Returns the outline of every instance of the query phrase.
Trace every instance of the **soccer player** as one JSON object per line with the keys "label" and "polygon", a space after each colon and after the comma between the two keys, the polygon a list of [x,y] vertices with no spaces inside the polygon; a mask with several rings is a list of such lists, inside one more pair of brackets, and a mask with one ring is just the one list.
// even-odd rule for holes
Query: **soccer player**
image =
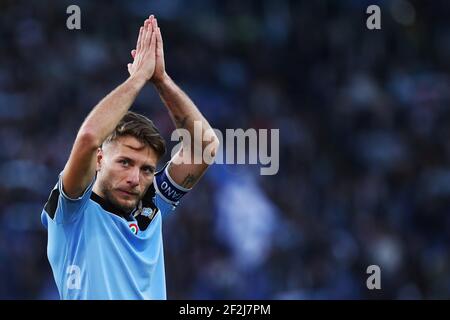
{"label": "soccer player", "polygon": [[[133,63],[128,64],[129,78],[98,103],[81,125],[68,160],[42,212],[41,219],[48,232],[47,254],[61,299],[166,299],[164,260],[162,236],[162,218],[177,207],[182,196],[192,188],[208,167],[208,163],[187,163],[181,160],[185,146],[156,174],[155,169],[165,150],[165,142],[152,122],[144,116],[128,111],[141,89],[149,82],[154,85],[178,128],[188,130],[194,139],[202,139],[194,135],[194,121],[200,121],[204,131],[212,129],[191,100],[171,79],[165,71],[163,42],[156,18],[152,14],[144,23],[139,32],[136,49],[132,51]],[[211,140],[201,142],[202,149],[211,149],[213,155],[217,150],[219,142],[216,135],[211,135]]]}

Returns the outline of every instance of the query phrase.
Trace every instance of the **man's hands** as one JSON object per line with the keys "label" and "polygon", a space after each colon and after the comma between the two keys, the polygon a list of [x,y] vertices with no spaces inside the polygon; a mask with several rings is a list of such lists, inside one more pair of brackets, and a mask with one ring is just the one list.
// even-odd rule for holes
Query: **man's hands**
{"label": "man's hands", "polygon": [[156,50],[157,34],[155,31],[154,23],[151,23],[154,19],[152,14],[148,19],[145,20],[144,25],[140,29],[135,51],[133,55],[134,61],[128,64],[128,70],[131,77],[141,77],[148,81],[154,76],[156,63],[157,62],[156,55]]}
{"label": "man's hands", "polygon": [[[154,57],[155,62],[154,67],[154,71],[151,76],[146,80],[150,80],[155,84],[162,81],[167,75],[165,69],[164,53],[163,46],[163,42],[160,29],[158,26],[157,20],[152,14],[144,23],[144,29],[146,25],[152,30],[152,34],[150,44],[148,47]],[[130,75],[133,75],[133,68],[137,61],[139,57],[139,40],[141,37],[141,33],[140,31],[137,47],[131,51],[131,55],[134,60],[133,64],[129,63],[128,68]],[[153,39],[154,35],[156,44],[152,47]]]}

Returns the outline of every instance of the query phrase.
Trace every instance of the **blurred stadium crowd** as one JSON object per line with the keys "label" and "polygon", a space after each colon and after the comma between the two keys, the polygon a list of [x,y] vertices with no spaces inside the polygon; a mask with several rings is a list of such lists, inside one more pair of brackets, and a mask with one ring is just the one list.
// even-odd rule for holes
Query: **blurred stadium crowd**
{"label": "blurred stadium crowd", "polygon": [[[148,13],[157,15],[165,43],[166,64],[169,74],[190,95],[215,128],[280,128],[280,170],[276,176],[260,176],[257,165],[214,165],[163,226],[168,294],[169,299],[353,299],[376,298],[397,299],[450,298],[450,139],[450,23],[450,4],[446,1],[364,1],[299,1],[277,0],[249,1],[170,0],[88,1],[11,1],[0,1],[0,299],[54,299],[58,296],[46,255],[46,232],[40,222],[40,212],[66,161],[77,130],[86,114],[100,99],[127,77],[127,65],[140,24]],[[155,91],[149,86],[139,97],[133,109],[152,118],[169,141],[173,126]],[[81,6],[81,31],[71,31],[66,28],[66,7],[72,3]],[[366,28],[367,5],[379,4],[382,14],[382,30],[370,31]],[[366,288],[367,266],[380,265],[382,290],[371,291]]]}

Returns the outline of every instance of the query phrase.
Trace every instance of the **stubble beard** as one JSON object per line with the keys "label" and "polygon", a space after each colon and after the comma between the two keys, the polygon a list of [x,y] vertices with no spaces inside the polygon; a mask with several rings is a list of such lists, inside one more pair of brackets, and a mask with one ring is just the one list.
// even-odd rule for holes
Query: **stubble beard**
{"label": "stubble beard", "polygon": [[132,205],[127,206],[120,203],[117,200],[113,193],[113,189],[107,186],[103,185],[101,189],[106,201],[107,200],[115,206],[120,209],[126,213],[129,213],[135,209],[140,199],[140,197],[137,198]]}

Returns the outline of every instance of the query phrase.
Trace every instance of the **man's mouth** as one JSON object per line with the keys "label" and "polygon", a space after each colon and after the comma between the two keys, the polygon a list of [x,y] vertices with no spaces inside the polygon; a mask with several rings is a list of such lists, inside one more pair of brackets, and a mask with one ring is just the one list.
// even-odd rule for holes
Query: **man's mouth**
{"label": "man's mouth", "polygon": [[120,193],[126,196],[130,197],[134,197],[138,196],[138,194],[134,192],[127,191],[122,189],[117,189],[119,193]]}

